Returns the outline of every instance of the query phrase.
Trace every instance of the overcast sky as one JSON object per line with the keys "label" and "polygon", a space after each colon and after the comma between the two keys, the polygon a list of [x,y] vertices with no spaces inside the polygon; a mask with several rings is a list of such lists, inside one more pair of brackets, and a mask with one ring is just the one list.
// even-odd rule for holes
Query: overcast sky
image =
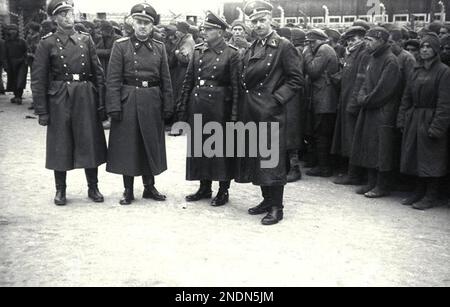
{"label": "overcast sky", "polygon": [[76,9],[86,13],[109,12],[114,13],[123,12],[128,12],[133,5],[143,2],[147,2],[156,8],[157,12],[163,14],[167,14],[169,9],[173,11],[173,12],[178,14],[183,13],[198,13],[209,9],[216,10],[224,0],[153,0],[149,1],[133,0],[75,0]]}

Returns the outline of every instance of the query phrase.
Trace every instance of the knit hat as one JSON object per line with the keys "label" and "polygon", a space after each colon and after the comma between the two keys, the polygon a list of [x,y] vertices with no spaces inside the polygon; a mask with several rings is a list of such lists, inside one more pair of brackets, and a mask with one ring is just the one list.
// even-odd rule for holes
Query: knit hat
{"label": "knit hat", "polygon": [[440,54],[441,50],[441,42],[437,34],[433,32],[428,32],[430,33],[426,33],[422,38],[420,42],[420,46],[423,46],[423,44],[428,43],[435,52],[436,54]]}

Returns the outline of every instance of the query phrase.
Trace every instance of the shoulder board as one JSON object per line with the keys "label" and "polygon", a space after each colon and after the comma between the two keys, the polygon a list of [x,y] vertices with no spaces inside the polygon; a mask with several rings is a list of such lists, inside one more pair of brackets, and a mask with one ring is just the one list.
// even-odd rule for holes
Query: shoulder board
{"label": "shoulder board", "polygon": [[195,49],[199,49],[205,45],[205,43],[199,43],[201,44],[196,44],[195,47]]}
{"label": "shoulder board", "polygon": [[237,51],[240,49],[235,46],[230,44],[228,44],[228,45],[229,47]]}
{"label": "shoulder board", "polygon": [[131,38],[129,37],[123,37],[115,41],[117,42],[118,42],[118,43],[127,41]]}
{"label": "shoulder board", "polygon": [[40,39],[46,39],[52,36],[54,33],[51,32],[47,34]]}
{"label": "shoulder board", "polygon": [[160,44],[164,44],[164,43],[160,41],[153,38],[152,37],[152,41],[157,43]]}

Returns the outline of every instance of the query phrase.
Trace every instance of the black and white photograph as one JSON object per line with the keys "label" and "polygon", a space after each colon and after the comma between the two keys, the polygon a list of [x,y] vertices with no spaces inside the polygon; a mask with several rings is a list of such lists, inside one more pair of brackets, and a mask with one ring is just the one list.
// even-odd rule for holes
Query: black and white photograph
{"label": "black and white photograph", "polygon": [[119,287],[172,288],[172,292],[154,292],[167,303],[281,303],[280,288],[322,287],[449,287],[450,279],[450,0],[95,0],[0,0],[0,287]]}

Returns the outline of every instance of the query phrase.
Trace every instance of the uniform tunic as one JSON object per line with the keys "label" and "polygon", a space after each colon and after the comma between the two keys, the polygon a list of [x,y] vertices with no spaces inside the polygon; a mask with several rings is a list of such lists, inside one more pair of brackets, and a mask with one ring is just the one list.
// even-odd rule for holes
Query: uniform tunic
{"label": "uniform tunic", "polygon": [[110,134],[108,155],[107,172],[130,176],[159,175],[167,169],[164,123],[164,113],[172,111],[173,107],[172,89],[166,51],[164,44],[151,38],[143,43],[134,36],[120,39],[114,43],[108,70],[107,83],[107,101],[106,105],[107,113],[116,112],[122,112],[123,121],[112,121]]}
{"label": "uniform tunic", "polygon": [[[223,40],[211,47],[206,44],[200,44],[196,46],[193,57],[188,68],[182,91],[182,103],[180,109],[188,112],[188,121],[191,125],[192,133],[196,128],[194,122],[194,114],[202,114],[203,127],[200,127],[201,131],[208,122],[216,122],[221,124],[225,135],[222,139],[224,143],[222,157],[188,157],[186,174],[187,180],[202,180],[227,181],[234,178],[234,157],[225,158],[226,149],[229,144],[225,144],[226,136],[225,132],[226,123],[236,118],[239,90],[238,72],[239,66],[239,54],[238,49],[229,45]],[[205,140],[211,136],[210,134],[203,137],[202,148]],[[195,141],[192,137],[192,146]]]}
{"label": "uniform tunic", "polygon": [[96,54],[95,46],[89,34],[74,32],[70,35],[60,32],[48,35],[42,39],[37,49],[33,66],[31,86],[35,105],[35,111],[37,115],[49,114],[50,122],[47,131],[47,157],[46,167],[53,170],[60,171],[82,168],[95,168],[106,162],[106,142],[102,125],[97,111],[104,107],[104,94],[105,86],[103,70]]}

